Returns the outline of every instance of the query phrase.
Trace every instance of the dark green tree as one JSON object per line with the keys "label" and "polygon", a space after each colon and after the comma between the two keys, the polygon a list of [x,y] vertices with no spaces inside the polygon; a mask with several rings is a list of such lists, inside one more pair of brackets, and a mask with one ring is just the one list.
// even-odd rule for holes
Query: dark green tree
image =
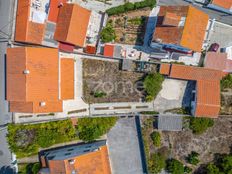
{"label": "dark green tree", "polygon": [[167,161],[167,171],[172,174],[184,174],[184,165],[179,161],[175,159],[171,159]]}
{"label": "dark green tree", "polygon": [[114,30],[112,25],[111,25],[109,22],[105,28],[102,29],[104,30],[102,30],[100,35],[102,42],[103,42],[105,43],[113,41],[116,37],[115,30]]}

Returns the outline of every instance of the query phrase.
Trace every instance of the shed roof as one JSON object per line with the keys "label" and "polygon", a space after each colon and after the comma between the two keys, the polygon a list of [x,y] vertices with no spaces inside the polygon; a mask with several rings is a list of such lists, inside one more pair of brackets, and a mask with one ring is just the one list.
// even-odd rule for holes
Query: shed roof
{"label": "shed roof", "polygon": [[76,4],[64,4],[64,6],[60,8],[58,17],[56,30],[53,38],[59,41],[69,43],[78,46],[83,47],[85,43],[86,35],[88,27],[91,11],[84,8]]}
{"label": "shed roof", "polygon": [[111,44],[105,44],[104,48],[104,52],[103,55],[107,57],[114,57],[114,48],[115,46]]}

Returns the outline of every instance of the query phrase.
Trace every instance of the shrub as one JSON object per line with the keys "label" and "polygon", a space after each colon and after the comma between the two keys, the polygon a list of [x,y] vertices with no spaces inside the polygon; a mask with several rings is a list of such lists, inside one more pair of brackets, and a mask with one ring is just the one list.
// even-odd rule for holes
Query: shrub
{"label": "shrub", "polygon": [[195,165],[196,165],[200,162],[198,158],[199,156],[200,155],[196,152],[192,151],[191,154],[188,155],[187,159],[188,163]]}
{"label": "shrub", "polygon": [[185,166],[184,169],[184,173],[186,173],[187,174],[192,172],[192,168],[191,168],[187,166]]}
{"label": "shrub", "polygon": [[211,163],[207,165],[206,170],[207,174],[219,174],[219,168],[215,165]]}
{"label": "shrub", "polygon": [[190,120],[190,128],[193,132],[193,133],[197,134],[201,134],[205,132],[208,128],[213,126],[214,124],[214,120],[209,118],[200,118],[192,117]]}
{"label": "shrub", "polygon": [[164,81],[164,77],[160,74],[158,73],[154,73],[156,74],[150,74],[146,76],[144,82],[143,82],[145,90],[147,94],[146,100],[150,101],[152,98],[153,100],[162,88],[162,82]]}
{"label": "shrub", "polygon": [[152,173],[156,174],[160,173],[163,168],[165,168],[166,162],[165,164],[165,159],[161,154],[157,153],[153,154],[151,154],[151,156],[148,162],[148,164],[149,172]]}
{"label": "shrub", "polygon": [[161,136],[159,132],[152,132],[151,135],[150,135],[153,142],[153,145],[156,147],[160,147],[161,143]]}
{"label": "shrub", "polygon": [[167,171],[172,174],[184,174],[184,165],[179,161],[175,159],[171,159],[167,161]]}
{"label": "shrub", "polygon": [[77,129],[79,134],[79,138],[82,140],[87,141],[92,141],[107,133],[110,129],[110,128],[114,126],[117,120],[117,118],[115,117],[101,117],[97,118],[82,118],[78,119]]}
{"label": "shrub", "polygon": [[156,111],[143,111],[139,113],[142,113],[140,114],[151,115],[156,115],[160,113]]}
{"label": "shrub", "polygon": [[32,155],[37,153],[40,146],[41,147],[48,147],[54,144],[59,143],[66,142],[72,140],[77,139],[76,133],[71,121],[72,120],[62,120],[64,121],[59,121],[29,125],[17,124],[10,124],[8,127],[8,133],[7,137],[10,148],[17,156],[18,158]]}
{"label": "shrub", "polygon": [[103,43],[104,41],[104,43],[113,41],[116,37],[115,31],[112,26],[112,24],[108,23],[104,29],[103,27],[103,30],[101,32],[100,37],[102,41]]}
{"label": "shrub", "polygon": [[134,4],[129,2],[128,2],[124,4],[124,7],[125,11],[130,11],[134,10]]}
{"label": "shrub", "polygon": [[100,91],[96,91],[95,93],[94,91],[94,97],[97,98],[101,98],[106,96],[107,94],[104,92]]}
{"label": "shrub", "polygon": [[230,74],[228,74],[228,75],[224,77],[221,81],[221,90],[223,90],[227,88],[232,88],[232,75]]}

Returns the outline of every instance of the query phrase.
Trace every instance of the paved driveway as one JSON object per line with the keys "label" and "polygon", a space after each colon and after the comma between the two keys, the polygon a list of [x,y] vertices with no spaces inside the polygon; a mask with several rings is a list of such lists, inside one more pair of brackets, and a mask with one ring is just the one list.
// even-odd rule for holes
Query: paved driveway
{"label": "paved driveway", "polygon": [[107,141],[108,147],[111,166],[112,172],[112,174],[143,174],[143,170],[141,156],[140,152],[139,141],[136,126],[135,118],[121,118],[117,123],[111,130],[107,135]]}

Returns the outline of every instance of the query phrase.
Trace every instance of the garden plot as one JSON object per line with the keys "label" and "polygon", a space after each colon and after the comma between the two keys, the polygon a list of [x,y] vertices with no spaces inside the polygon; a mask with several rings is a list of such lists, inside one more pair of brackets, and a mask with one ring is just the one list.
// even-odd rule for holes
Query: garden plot
{"label": "garden plot", "polygon": [[146,24],[150,13],[150,8],[145,8],[141,9],[134,11],[117,15],[110,16],[108,20],[108,22],[112,23],[114,29],[116,34],[116,37],[115,42],[117,43],[124,44],[137,45],[141,45],[143,44],[143,40],[146,28]]}
{"label": "garden plot", "polygon": [[[89,103],[94,103],[117,102],[139,102],[144,97],[144,93],[141,89],[142,84],[142,80],[144,76],[144,73],[133,72],[125,71],[120,70],[120,63],[118,62],[105,61],[97,60],[83,59],[83,81],[84,87],[83,91],[84,95],[84,100]],[[155,70],[157,68],[151,68]],[[151,65],[154,66],[156,65]]]}

